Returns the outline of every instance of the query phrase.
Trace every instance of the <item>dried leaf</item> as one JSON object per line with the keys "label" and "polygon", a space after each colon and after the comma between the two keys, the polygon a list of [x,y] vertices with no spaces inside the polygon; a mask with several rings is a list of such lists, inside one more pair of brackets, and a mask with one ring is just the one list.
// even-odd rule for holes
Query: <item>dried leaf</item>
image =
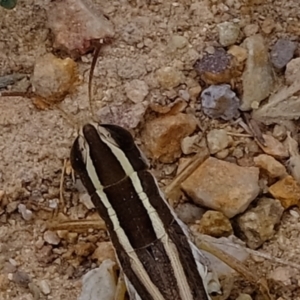
{"label": "dried leaf", "polygon": [[300,118],[300,96],[293,96],[300,91],[300,78],[291,85],[287,87],[286,86],[282,88],[275,94],[270,97],[268,103],[262,106],[258,110],[254,111],[252,117],[257,120],[267,125],[274,123],[279,123],[283,120],[292,120]]}
{"label": "dried leaf", "polygon": [[288,148],[290,156],[287,166],[291,174],[298,183],[300,184],[300,156],[298,148],[298,144],[296,140],[292,138],[290,132],[288,132],[286,141]]}

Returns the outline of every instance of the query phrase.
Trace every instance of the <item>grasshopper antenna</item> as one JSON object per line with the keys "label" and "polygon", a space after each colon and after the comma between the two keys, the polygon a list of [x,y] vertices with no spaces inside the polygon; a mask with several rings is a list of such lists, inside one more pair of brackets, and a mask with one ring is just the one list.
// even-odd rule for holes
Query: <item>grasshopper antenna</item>
{"label": "grasshopper antenna", "polygon": [[92,82],[94,71],[96,64],[100,51],[102,45],[101,41],[100,41],[96,43],[96,46],[93,57],[89,74],[88,89],[88,94],[90,110],[92,115],[93,118],[94,116],[94,110],[92,102],[92,95],[93,97],[92,88]]}

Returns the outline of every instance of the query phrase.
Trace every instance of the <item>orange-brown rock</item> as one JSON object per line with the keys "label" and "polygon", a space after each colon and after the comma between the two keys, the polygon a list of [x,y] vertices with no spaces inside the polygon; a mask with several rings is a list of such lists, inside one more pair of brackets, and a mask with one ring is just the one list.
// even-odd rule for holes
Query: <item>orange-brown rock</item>
{"label": "orange-brown rock", "polygon": [[78,79],[77,68],[76,62],[69,58],[64,59],[56,58],[53,54],[49,53],[37,59],[35,64],[34,69],[33,75],[31,80],[32,84],[35,94],[49,101],[54,101],[54,102],[63,100],[64,97],[74,89],[75,84]]}
{"label": "orange-brown rock", "polygon": [[146,149],[151,157],[164,163],[171,163],[181,156],[181,142],[183,138],[193,133],[197,126],[197,121],[193,116],[181,113],[180,113],[176,115],[168,115],[162,116],[151,121],[146,124],[145,128],[142,133],[142,138],[144,142]]}
{"label": "orange-brown rock", "polygon": [[189,195],[196,204],[220,211],[227,217],[231,218],[240,213],[244,212],[248,206],[257,196],[260,190],[258,183],[259,177],[259,169],[255,167],[240,167],[235,164],[216,159],[217,158],[210,157],[199,166],[181,185],[182,189]]}
{"label": "orange-brown rock", "polygon": [[271,156],[270,155],[262,154],[254,158],[255,165],[261,169],[266,171],[267,173],[271,178],[282,177],[286,176],[287,174],[285,167],[281,163]]}
{"label": "orange-brown rock", "polygon": [[92,255],[92,259],[93,259],[97,260],[100,265],[104,260],[109,259],[113,260],[111,261],[116,261],[116,259],[114,249],[111,242],[101,242],[97,247]]}
{"label": "orange-brown rock", "polygon": [[284,208],[286,209],[292,206],[298,205],[299,207],[300,201],[300,187],[299,185],[292,176],[288,176],[278,181],[269,188],[269,192],[271,193],[273,197],[279,200]]}

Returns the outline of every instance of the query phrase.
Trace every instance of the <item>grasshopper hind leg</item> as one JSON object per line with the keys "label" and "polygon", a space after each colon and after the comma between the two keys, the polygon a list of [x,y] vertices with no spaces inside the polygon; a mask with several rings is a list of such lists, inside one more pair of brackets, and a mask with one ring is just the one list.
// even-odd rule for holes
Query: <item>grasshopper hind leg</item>
{"label": "grasshopper hind leg", "polygon": [[[123,274],[124,281],[126,285],[128,294],[129,295],[129,299],[132,300],[142,300],[140,296],[138,294],[136,290],[132,284],[130,282],[127,277]],[[124,298],[124,299],[128,300],[125,298]],[[117,299],[120,300],[122,299]],[[115,300],[117,300],[116,298]]]}
{"label": "grasshopper hind leg", "polygon": [[118,279],[114,300],[128,300],[127,293],[127,282],[125,283],[126,280],[123,272],[121,271],[119,276]]}

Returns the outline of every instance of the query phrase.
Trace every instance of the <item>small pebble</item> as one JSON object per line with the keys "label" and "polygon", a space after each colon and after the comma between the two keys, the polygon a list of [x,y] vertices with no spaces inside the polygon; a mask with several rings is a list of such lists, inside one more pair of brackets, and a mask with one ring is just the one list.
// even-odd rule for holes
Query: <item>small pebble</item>
{"label": "small pebble", "polygon": [[19,204],[18,206],[18,210],[20,214],[21,212],[22,218],[26,221],[30,221],[32,218],[33,214],[31,210],[28,210],[24,204]]}
{"label": "small pebble", "polygon": [[12,85],[16,82],[24,78],[27,75],[23,74],[15,73],[16,74],[5,75],[0,77],[0,89],[5,88],[10,85]]}
{"label": "small pebble", "polygon": [[200,94],[202,89],[200,85],[197,85],[199,86],[192,87],[189,89],[189,93],[190,97],[192,100],[196,100],[199,95]]}
{"label": "small pebble", "polygon": [[215,154],[215,156],[216,158],[224,160],[229,154],[229,149],[224,149],[220,151]]}
{"label": "small pebble", "polygon": [[264,33],[268,35],[273,31],[276,26],[276,24],[274,20],[270,18],[266,17],[268,18],[265,18],[261,25],[261,29]]}
{"label": "small pebble", "polygon": [[134,103],[138,103],[143,102],[145,98],[148,94],[149,92],[149,88],[145,81],[139,80],[140,79],[135,79],[131,81],[126,83],[125,88],[126,96]]}
{"label": "small pebble", "polygon": [[296,43],[287,39],[279,39],[272,48],[271,53],[270,52],[271,61],[274,67],[280,70],[282,70],[293,57],[295,51],[297,47]]}
{"label": "small pebble", "polygon": [[55,232],[48,230],[44,233],[44,239],[48,244],[53,245],[58,245],[60,243],[60,239]]}
{"label": "small pebble", "polygon": [[181,49],[187,46],[188,44],[188,40],[183,36],[177,35],[173,35],[168,45],[168,48],[170,52],[174,52],[178,49]]}
{"label": "small pebble", "polygon": [[266,171],[268,175],[272,178],[282,177],[287,176],[287,173],[284,165],[283,165],[273,157],[265,154],[262,154],[254,158],[255,165],[261,169]]}
{"label": "small pebble", "polygon": [[300,200],[300,189],[299,185],[295,179],[291,176],[286,176],[286,177],[278,181],[272,185],[269,189],[269,193],[276,199],[280,200],[281,203],[284,208],[287,209],[300,203],[299,198]]}
{"label": "small pebble", "polygon": [[236,59],[238,63],[242,63],[246,61],[248,54],[246,49],[240,46],[239,46],[234,45],[229,48],[228,53],[234,56]]}
{"label": "small pebble", "polygon": [[9,280],[7,276],[3,274],[0,274],[0,291],[4,291],[3,292],[7,291],[7,289],[9,284]]}
{"label": "small pebble", "polygon": [[44,295],[49,295],[51,292],[51,290],[49,285],[47,281],[46,280],[42,280],[39,282],[39,286],[41,290]]}
{"label": "small pebble", "polygon": [[280,267],[278,267],[269,273],[268,278],[273,280],[277,282],[287,286],[291,285],[291,278],[292,278],[294,274],[293,274],[294,272],[288,267],[278,266]]}
{"label": "small pebble", "polygon": [[228,218],[226,218],[224,214],[222,212],[214,211],[206,211],[199,222],[199,230],[201,233],[209,235],[215,237],[230,236],[233,232],[233,230],[230,222]]}
{"label": "small pebble", "polygon": [[12,276],[12,281],[17,284],[21,286],[27,287],[28,285],[31,280],[28,274],[22,271],[18,271],[18,269]]}
{"label": "small pebble", "polygon": [[241,294],[235,299],[238,300],[252,300],[252,297],[248,294],[243,294],[245,293]]}
{"label": "small pebble", "polygon": [[236,77],[236,68],[235,59],[232,55],[228,53],[222,48],[217,48],[213,54],[204,54],[203,58],[199,59],[194,63],[193,67],[197,73],[201,76],[201,78],[205,83],[210,84],[214,84],[231,83],[232,78]]}
{"label": "small pebble", "polygon": [[298,219],[300,216],[299,212],[298,212],[295,210],[291,209],[289,212],[292,217],[293,215],[293,217]]}
{"label": "small pebble", "polygon": [[186,224],[191,224],[195,222],[197,220],[201,219],[201,218],[205,211],[204,209],[197,206],[191,203],[181,203],[183,204],[179,204],[175,209],[175,211],[178,217]]}
{"label": "small pebble", "polygon": [[213,157],[209,157],[185,180],[181,183],[181,187],[185,192],[193,201],[196,204],[223,212],[226,217],[231,218],[245,211],[251,202],[256,198],[260,191],[260,188],[258,184],[259,176],[259,169],[254,167],[241,167],[236,165],[236,164],[217,159]]}
{"label": "small pebble", "polygon": [[300,57],[296,57],[298,58],[293,59],[287,64],[285,74],[285,79],[287,84],[290,85],[299,80],[300,76]]}
{"label": "small pebble", "polygon": [[16,272],[17,268],[15,264],[13,264],[10,262],[6,262],[3,264],[1,264],[2,268],[2,272],[6,274],[12,273]]}
{"label": "small pebble", "polygon": [[196,153],[199,148],[198,146],[197,148],[197,144],[200,140],[202,138],[198,135],[193,135],[195,136],[189,136],[182,139],[181,144],[181,148],[183,153],[187,155],[189,154]]}
{"label": "small pebble", "polygon": [[245,35],[247,36],[245,37],[249,37],[256,34],[258,32],[259,28],[258,24],[249,24],[245,26],[243,30]]}
{"label": "small pebble", "polygon": [[19,201],[13,201],[9,203],[6,207],[6,212],[9,214],[14,213],[12,212],[16,211],[17,208],[19,204]]}
{"label": "small pebble", "polygon": [[104,260],[109,259],[113,261],[116,261],[116,257],[115,254],[114,249],[111,242],[100,242],[92,255],[92,259],[97,260],[97,261],[99,264],[100,265]]}
{"label": "small pebble", "polygon": [[229,136],[227,134],[226,130],[222,129],[214,129],[207,133],[207,143],[211,154],[214,154],[228,147],[231,140]]}
{"label": "small pebble", "polygon": [[66,94],[70,93],[76,82],[78,77],[77,70],[77,66],[76,62],[69,58],[63,59],[58,58],[51,53],[47,53],[47,54],[41,57],[37,58],[34,68],[33,74],[31,78],[31,81],[34,92],[38,95],[48,100],[54,102],[63,100]]}
{"label": "small pebble", "polygon": [[37,249],[41,249],[44,245],[44,239],[43,241],[42,237],[39,237],[37,241],[35,242],[35,246]]}
{"label": "small pebble", "polygon": [[157,69],[156,76],[158,81],[162,88],[166,89],[170,89],[174,88],[180,84],[182,82],[183,78],[183,74],[178,70],[173,67],[164,67],[158,70]]}
{"label": "small pebble", "polygon": [[9,260],[10,264],[16,267],[18,266],[18,264],[16,260],[12,258],[9,258]]}
{"label": "small pebble", "polygon": [[239,25],[231,22],[224,22],[217,25],[219,32],[219,41],[221,45],[225,47],[230,46],[236,43],[237,39],[238,39],[240,30]]}
{"label": "small pebble", "polygon": [[28,287],[30,291],[33,296],[34,300],[39,300],[40,298],[40,290],[38,286],[32,282],[31,281],[28,285]]}
{"label": "small pebble", "polygon": [[188,91],[186,90],[179,90],[178,92],[179,98],[180,96],[183,100],[188,101],[189,101],[190,95]]}
{"label": "small pebble", "polygon": [[273,133],[274,138],[279,139],[277,140],[282,141],[286,138],[287,134],[287,130],[286,127],[278,124],[277,124],[274,126]]}
{"label": "small pebble", "polygon": [[248,246],[252,249],[256,249],[262,245],[266,241],[270,239],[274,236],[275,232],[276,225],[280,222],[284,209],[281,204],[279,200],[268,198],[262,198],[257,201],[257,206],[248,210],[242,215],[237,218],[237,222],[238,228],[243,235]]}

